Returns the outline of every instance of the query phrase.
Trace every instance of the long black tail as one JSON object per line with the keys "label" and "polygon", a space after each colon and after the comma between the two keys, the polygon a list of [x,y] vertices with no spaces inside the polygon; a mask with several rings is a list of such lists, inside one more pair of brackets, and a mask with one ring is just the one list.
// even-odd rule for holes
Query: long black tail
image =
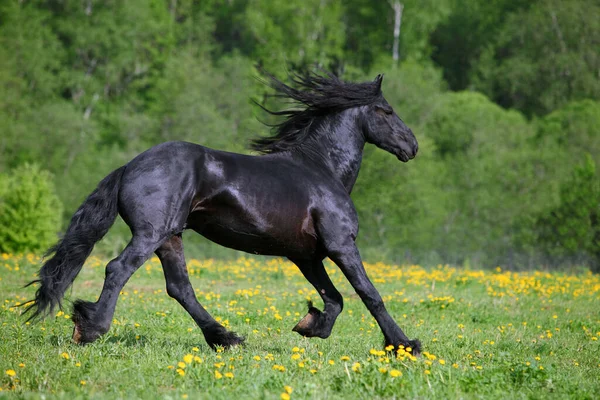
{"label": "long black tail", "polygon": [[117,169],[104,178],[74,214],[63,238],[47,252],[46,256],[54,254],[41,268],[37,279],[31,282],[27,286],[38,282],[41,286],[37,289],[34,302],[27,308],[25,312],[33,311],[28,320],[42,318],[51,313],[57,305],[61,306],[61,301],[65,292],[75,279],[94,246],[107,232],[114,222],[118,213],[118,188],[125,166]]}

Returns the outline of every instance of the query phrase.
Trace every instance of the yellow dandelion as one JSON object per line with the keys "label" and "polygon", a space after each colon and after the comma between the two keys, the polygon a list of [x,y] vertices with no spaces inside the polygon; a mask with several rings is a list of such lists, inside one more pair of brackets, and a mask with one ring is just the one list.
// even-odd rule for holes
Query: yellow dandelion
{"label": "yellow dandelion", "polygon": [[394,369],[392,369],[391,371],[390,369],[389,375],[394,378],[403,376],[402,375],[402,372],[398,370]]}
{"label": "yellow dandelion", "polygon": [[8,375],[9,377],[13,377],[17,374],[16,373],[14,370],[10,369],[9,369],[5,371],[6,375]]}
{"label": "yellow dandelion", "polygon": [[341,359],[339,360],[344,361],[349,361],[350,359],[350,357],[345,355],[339,358]]}
{"label": "yellow dandelion", "polygon": [[185,376],[185,371],[183,369],[179,368],[175,371],[181,376]]}
{"label": "yellow dandelion", "polygon": [[328,364],[333,365],[335,364],[335,361],[331,359],[328,361]]}
{"label": "yellow dandelion", "polygon": [[80,384],[82,385],[86,385],[86,381],[84,380],[80,380]]}
{"label": "yellow dandelion", "polygon": [[301,350],[297,347],[293,347],[292,352],[298,352]]}
{"label": "yellow dandelion", "polygon": [[438,360],[439,364],[444,365],[445,365],[446,362],[444,361],[446,360],[440,359]]}
{"label": "yellow dandelion", "polygon": [[231,372],[227,372],[223,375],[227,378],[232,379],[234,378],[234,374]]}
{"label": "yellow dandelion", "polygon": [[293,388],[290,386],[286,385],[285,387],[284,385],[284,390],[287,394],[291,394],[293,392]]}
{"label": "yellow dandelion", "polygon": [[183,361],[187,364],[191,364],[193,360],[193,355],[191,354],[187,354],[183,357]]}
{"label": "yellow dandelion", "polygon": [[68,360],[70,357],[68,353],[64,352],[59,355],[64,359]]}
{"label": "yellow dandelion", "polygon": [[383,367],[381,367],[378,369],[380,373],[384,374],[387,373],[387,369]]}
{"label": "yellow dandelion", "polygon": [[177,363],[177,365],[180,369],[184,369],[186,368],[186,364],[183,362],[181,361]]}
{"label": "yellow dandelion", "polygon": [[20,363],[19,366],[20,368],[24,368],[25,366],[25,364],[24,363]]}
{"label": "yellow dandelion", "polygon": [[358,362],[356,362],[352,365],[351,369],[355,372],[358,372],[361,366],[362,365]]}
{"label": "yellow dandelion", "polygon": [[193,347],[192,350],[194,352],[198,352],[199,350],[199,348],[197,347]]}
{"label": "yellow dandelion", "polygon": [[298,360],[301,356],[299,353],[295,353],[290,357],[294,360]]}
{"label": "yellow dandelion", "polygon": [[280,396],[282,400],[290,400],[290,396],[289,394],[284,392],[283,394],[282,392]]}
{"label": "yellow dandelion", "polygon": [[427,375],[430,375],[431,373],[431,371],[430,370],[426,370],[423,372]]}
{"label": "yellow dandelion", "polygon": [[221,379],[223,376],[220,372],[216,370],[214,373],[215,378],[217,379]]}
{"label": "yellow dandelion", "polygon": [[259,361],[261,360],[261,357],[257,355],[253,357],[254,360]]}

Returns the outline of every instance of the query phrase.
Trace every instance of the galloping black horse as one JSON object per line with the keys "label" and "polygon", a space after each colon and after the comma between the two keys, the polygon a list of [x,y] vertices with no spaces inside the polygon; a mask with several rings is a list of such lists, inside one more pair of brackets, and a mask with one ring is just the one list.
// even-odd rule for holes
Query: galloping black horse
{"label": "galloping black horse", "polygon": [[412,347],[414,354],[420,351],[419,340],[409,340],[388,313],[380,296],[366,274],[355,241],[358,231],[357,214],[349,195],[358,176],[365,143],[371,143],[391,153],[404,162],[415,157],[419,145],[411,131],[395,113],[381,93],[382,75],[368,83],[346,83],[331,75],[308,74],[294,77],[295,85],[289,86],[270,76],[269,81],[279,97],[294,101],[301,108],[270,113],[285,117],[281,123],[273,127],[273,135],[254,140],[252,146],[262,156],[251,156],[218,151],[187,142],[168,142],[153,147],[106,176],[75,213],[63,238],[50,251],[55,254],[41,267],[35,300],[27,310],[34,310],[30,319],[46,315],[60,302],[67,288],[71,285],[96,242],[104,236],[119,214],[131,229],[132,239],[120,255],[108,263],[103,290],[97,302],[75,301],[72,319],[75,325],[72,339],[79,344],[92,342],[109,330],[120,291],[131,276],[153,253],[157,254],[163,266],[168,294],[179,302],[198,324],[210,346],[232,346],[244,342],[242,338],[224,328],[198,302],[188,277],[181,236],[184,229],[192,229],[207,238],[224,246],[256,254],[283,256],[294,262],[323,299],[325,309],[321,311],[309,305],[308,314],[292,329],[303,336],[327,338],[343,306],[343,299],[327,275],[322,260],[327,256],[340,268],[380,326],[387,345]]}

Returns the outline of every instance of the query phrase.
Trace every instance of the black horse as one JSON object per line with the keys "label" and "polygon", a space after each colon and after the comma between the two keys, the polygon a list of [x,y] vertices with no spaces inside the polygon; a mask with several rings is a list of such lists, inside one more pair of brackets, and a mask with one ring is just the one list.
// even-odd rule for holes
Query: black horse
{"label": "black horse", "polygon": [[355,241],[358,231],[357,213],[349,195],[358,176],[365,143],[371,143],[391,153],[404,162],[415,157],[419,145],[411,131],[395,113],[381,93],[382,75],[368,83],[346,83],[331,75],[308,74],[294,77],[294,85],[288,86],[270,76],[269,81],[277,95],[303,106],[299,109],[269,113],[285,117],[281,123],[273,127],[273,135],[254,140],[251,147],[264,155],[253,156],[217,151],[195,144],[183,142],[167,142],[151,148],[105,177],[75,213],[63,238],[49,251],[55,254],[41,268],[36,282],[40,284],[33,302],[28,309],[33,311],[30,319],[47,315],[60,302],[67,288],[71,285],[96,242],[104,236],[119,214],[131,229],[132,239],[120,255],[108,263],[103,290],[97,302],[75,301],[72,317],[74,324],[73,340],[78,343],[91,343],[109,330],[119,293],[132,274],[154,253],[158,255],[164,271],[167,293],[179,302],[198,324],[210,346],[232,346],[244,342],[242,338],[224,328],[198,302],[188,277],[182,243],[182,231],[190,229],[223,246],[256,254],[283,256],[294,262],[323,299],[325,309],[321,311],[309,305],[308,314],[292,329],[303,336],[327,338],[343,306],[343,299],[326,273],[322,260],[327,256],[340,268],[380,326],[387,345],[412,347],[414,354],[420,351],[419,340],[409,340],[388,313],[380,296],[366,274]]}

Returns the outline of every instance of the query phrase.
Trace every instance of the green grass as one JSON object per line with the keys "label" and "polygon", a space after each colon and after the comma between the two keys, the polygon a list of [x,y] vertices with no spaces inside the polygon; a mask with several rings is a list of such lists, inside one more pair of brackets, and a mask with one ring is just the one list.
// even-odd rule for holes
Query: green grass
{"label": "green grass", "polygon": [[[291,399],[408,398],[553,398],[596,399],[600,391],[600,278],[587,273],[568,275],[541,272],[519,273],[454,269],[446,267],[423,268],[370,265],[366,268],[385,300],[388,309],[410,338],[419,337],[428,353],[414,360],[377,355],[383,344],[381,331],[336,267],[328,266],[333,281],[345,297],[345,308],[328,340],[302,338],[290,330],[305,313],[307,297],[322,305],[316,293],[292,265],[279,260],[241,260],[229,263],[191,260],[189,267],[198,298],[214,316],[247,339],[246,346],[218,353],[210,350],[191,318],[165,292],[161,268],[155,258],[140,269],[123,290],[110,332],[92,345],[80,346],[71,343],[70,299],[94,300],[100,293],[104,272],[103,261],[90,260],[67,295],[67,314],[28,326],[15,305],[32,297],[35,288],[21,289],[22,285],[33,277],[39,266],[38,259],[0,255],[0,324],[0,398],[224,398],[285,398],[285,386],[292,388]],[[184,376],[177,371],[179,362],[185,363]],[[401,372],[401,376],[391,377],[392,370]]]}

